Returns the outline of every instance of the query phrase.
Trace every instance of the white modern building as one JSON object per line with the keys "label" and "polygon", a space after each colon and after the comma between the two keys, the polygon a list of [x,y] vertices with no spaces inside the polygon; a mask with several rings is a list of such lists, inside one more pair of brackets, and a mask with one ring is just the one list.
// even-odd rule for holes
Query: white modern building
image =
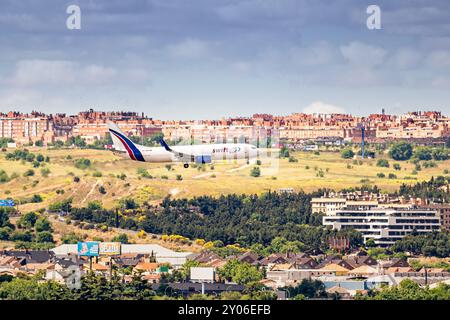
{"label": "white modern building", "polygon": [[352,202],[337,210],[328,212],[323,218],[323,225],[327,226],[331,226],[335,229],[339,230],[347,228],[359,231],[363,236],[365,242],[369,239],[373,239],[378,246],[389,246],[414,231],[420,234],[432,232],[436,231],[440,231],[440,218],[436,210],[424,209],[413,206],[391,207],[377,205],[370,203],[362,203]]}
{"label": "white modern building", "polygon": [[[156,244],[121,244],[121,254],[136,254],[153,255],[158,263],[170,263],[173,267],[178,267],[184,264],[192,253],[190,252],[178,252],[168,249]],[[78,253],[76,244],[63,244],[50,250],[57,256],[70,255],[68,254],[75,255]]]}

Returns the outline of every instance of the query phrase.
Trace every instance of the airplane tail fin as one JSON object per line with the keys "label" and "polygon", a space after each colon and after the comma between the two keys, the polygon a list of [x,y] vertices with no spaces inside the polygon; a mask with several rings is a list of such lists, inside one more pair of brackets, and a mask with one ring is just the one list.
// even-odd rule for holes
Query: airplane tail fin
{"label": "airplane tail fin", "polygon": [[110,122],[107,123],[109,131],[113,142],[113,146],[115,150],[120,151],[126,151],[126,149],[124,145],[118,137],[119,136],[118,134],[124,135],[124,134],[117,125],[117,124]]}
{"label": "airplane tail fin", "polygon": [[115,123],[109,122],[107,123],[111,137],[114,145],[114,149],[118,151],[124,151],[128,153],[129,157],[133,160],[140,161],[144,162],[145,161],[143,156],[141,150],[143,146],[136,144],[129,139],[126,134],[122,132],[118,126]]}
{"label": "airplane tail fin", "polygon": [[164,147],[166,151],[172,152],[172,150],[164,140],[163,138],[160,138],[159,143],[160,141],[161,146]]}

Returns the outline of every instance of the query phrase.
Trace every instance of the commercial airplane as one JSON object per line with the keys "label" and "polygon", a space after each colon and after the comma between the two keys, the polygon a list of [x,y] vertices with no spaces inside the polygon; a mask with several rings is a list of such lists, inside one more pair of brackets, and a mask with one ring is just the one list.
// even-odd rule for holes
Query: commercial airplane
{"label": "commercial airplane", "polygon": [[173,162],[184,162],[184,168],[188,168],[190,163],[203,164],[212,163],[213,161],[228,160],[234,160],[245,159],[249,164],[251,159],[255,159],[258,155],[258,150],[255,146],[248,144],[214,144],[194,145],[170,146],[162,139],[159,140],[162,147],[148,147],[133,143],[119,128],[116,124],[109,122],[108,126],[113,142],[115,153],[125,158],[136,161],[156,163]]}

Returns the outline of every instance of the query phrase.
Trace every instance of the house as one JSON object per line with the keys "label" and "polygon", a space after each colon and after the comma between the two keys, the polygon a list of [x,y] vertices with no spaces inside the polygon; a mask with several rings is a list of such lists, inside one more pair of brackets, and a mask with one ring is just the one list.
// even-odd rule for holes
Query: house
{"label": "house", "polygon": [[54,270],[55,268],[55,264],[53,263],[27,263],[25,267],[25,270],[29,272],[35,273],[42,270],[46,271],[49,270]]}
{"label": "house", "polygon": [[7,251],[2,251],[1,250],[0,255],[7,256],[11,256],[19,259],[23,259],[25,260],[25,264],[32,263],[45,263],[50,261],[54,256],[54,255],[51,251],[39,250],[9,250]]}
{"label": "house", "polygon": [[254,265],[258,263],[258,262],[261,258],[262,257],[257,254],[249,251],[237,257],[237,260],[240,262],[245,262]]}
{"label": "house", "polygon": [[18,268],[26,264],[26,260],[22,258],[17,258],[13,256],[0,256],[0,267],[17,268]]}
{"label": "house", "polygon": [[272,279],[263,279],[258,282],[266,287],[272,288],[274,290],[278,288],[278,282]]}
{"label": "house", "polygon": [[146,262],[140,262],[135,266],[134,271],[145,273],[156,273],[156,272],[158,268],[158,263]]}
{"label": "house", "polygon": [[410,267],[388,267],[390,268],[385,268],[384,272],[387,274],[397,274],[397,273],[401,274],[413,272],[415,271]]}
{"label": "house", "polygon": [[334,263],[331,263],[319,269],[319,271],[324,272],[331,272],[335,274],[337,276],[347,275],[350,270],[338,264]]}
{"label": "house", "polygon": [[303,257],[301,258],[290,259],[288,263],[292,263],[296,269],[312,269],[316,268],[318,264],[315,260],[310,257]]}
{"label": "house", "polygon": [[374,275],[378,273],[377,269],[372,267],[373,266],[366,265],[362,265],[352,270],[347,274],[354,276],[369,276]]}
{"label": "house", "polygon": [[350,291],[338,285],[336,286],[334,286],[326,290],[327,293],[333,295],[335,295],[341,298],[342,299],[350,299],[351,297]]}
{"label": "house", "polygon": [[[109,271],[110,270],[109,267],[102,264],[97,263],[93,263],[92,266],[92,271],[95,273],[99,274],[103,274]],[[88,265],[84,265],[84,269],[87,270],[89,270],[90,266]]]}
{"label": "house", "polygon": [[285,254],[275,253],[264,258],[259,261],[259,264],[266,267],[272,264],[283,264],[288,263],[288,259]]}
{"label": "house", "polygon": [[221,259],[220,256],[213,252],[208,250],[205,250],[197,254],[192,255],[190,259],[194,261],[198,262],[202,264],[205,264],[212,261],[217,259]]}
{"label": "house", "polygon": [[211,261],[210,262],[205,264],[206,265],[210,267],[218,268],[222,268],[227,262],[228,261],[220,258],[219,259],[215,259]]}
{"label": "house", "polygon": [[142,276],[142,279],[147,281],[147,282],[152,284],[156,284],[160,282],[161,274],[147,274]]}
{"label": "house", "polygon": [[140,254],[123,254],[118,257],[114,259],[115,263],[119,266],[124,267],[134,267],[144,260],[145,256],[146,255]]}
{"label": "house", "polygon": [[348,270],[350,270],[354,268],[349,262],[338,257],[334,256],[331,256],[327,257],[315,267],[318,269],[321,269],[325,267],[330,264],[338,265]]}
{"label": "house", "polygon": [[294,269],[294,265],[292,264],[287,263],[285,264],[277,264],[271,265],[268,267],[270,271],[281,271]]}
{"label": "house", "polygon": [[47,281],[55,281],[61,284],[65,284],[65,279],[64,275],[62,271],[52,270],[47,270],[44,279]]}
{"label": "house", "polygon": [[377,266],[378,263],[377,260],[370,256],[366,255],[364,256],[354,256],[348,257],[345,261],[354,268],[355,268],[366,265],[369,266],[373,266],[371,267]]}

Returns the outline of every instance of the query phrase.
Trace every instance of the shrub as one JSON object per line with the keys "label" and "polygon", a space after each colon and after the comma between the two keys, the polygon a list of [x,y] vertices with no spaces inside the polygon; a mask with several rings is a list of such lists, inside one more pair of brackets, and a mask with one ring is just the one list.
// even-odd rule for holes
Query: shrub
{"label": "shrub", "polygon": [[177,174],[176,176],[176,180],[178,181],[182,181],[183,179],[182,175],[181,174]]}
{"label": "shrub", "polygon": [[36,194],[32,196],[31,201],[33,203],[41,203],[43,200],[42,196],[38,194]]}
{"label": "shrub", "polygon": [[391,179],[395,179],[398,177],[393,173],[389,173],[388,178]]}
{"label": "shrub", "polygon": [[25,177],[27,177],[34,176],[35,172],[34,170],[30,169],[29,169],[27,170],[23,173],[24,178]]}
{"label": "shrub", "polygon": [[100,186],[98,189],[99,193],[104,194],[106,194],[107,193],[105,188],[103,187],[105,186]]}
{"label": "shrub", "polygon": [[75,160],[74,164],[76,168],[83,170],[89,168],[91,165],[91,161],[88,159],[84,158],[80,158],[80,159]]}
{"label": "shrub", "polygon": [[4,170],[0,170],[0,183],[5,183],[10,181],[10,179],[7,174]]}
{"label": "shrub", "polygon": [[250,173],[250,176],[255,177],[260,177],[261,173],[261,171],[259,167],[253,167],[253,168]]}
{"label": "shrub", "polygon": [[346,159],[350,159],[354,157],[354,153],[351,149],[347,148],[347,149],[342,150],[341,155],[342,158]]}
{"label": "shrub", "polygon": [[400,164],[396,163],[393,165],[393,168],[398,171],[402,169],[401,168]]}
{"label": "shrub", "polygon": [[102,173],[100,171],[96,171],[91,175],[94,177],[102,177]]}
{"label": "shrub", "polygon": [[389,162],[385,159],[379,159],[377,162],[377,166],[380,167],[384,167],[388,168],[389,166]]}
{"label": "shrub", "polygon": [[433,168],[437,166],[435,162],[431,161],[425,161],[423,164],[424,167],[427,168]]}
{"label": "shrub", "polygon": [[377,177],[380,178],[385,178],[385,174],[383,173],[377,173]]}
{"label": "shrub", "polygon": [[129,240],[128,241],[128,236],[125,234],[123,233],[118,235],[111,239],[113,240],[110,241],[115,242],[119,242],[123,244],[128,244]]}
{"label": "shrub", "polygon": [[42,168],[41,171],[40,170],[42,176],[44,177],[48,177],[48,176],[50,173],[51,172],[50,169],[46,168]]}

